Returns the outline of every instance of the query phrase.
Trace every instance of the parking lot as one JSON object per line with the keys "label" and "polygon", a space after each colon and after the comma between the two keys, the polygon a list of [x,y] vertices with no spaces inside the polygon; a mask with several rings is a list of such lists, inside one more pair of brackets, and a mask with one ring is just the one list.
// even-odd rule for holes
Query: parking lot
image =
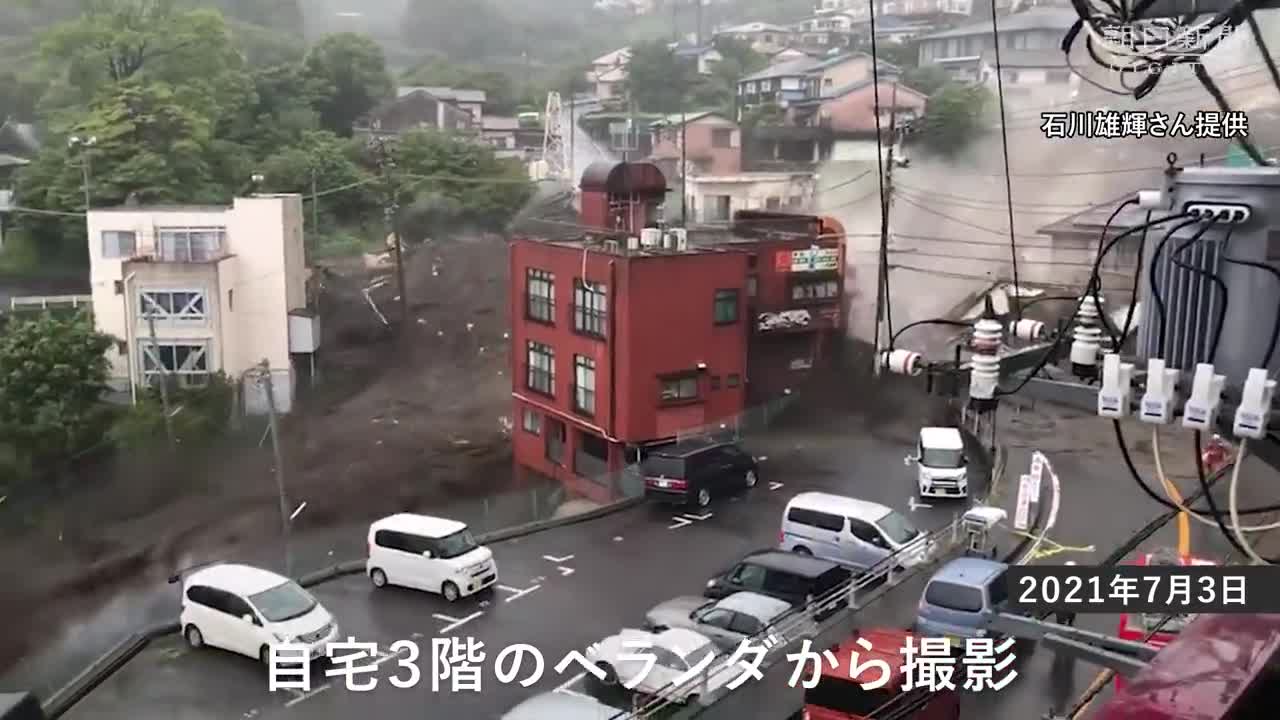
{"label": "parking lot", "polygon": [[[349,692],[340,678],[317,678],[311,690],[268,692],[265,670],[252,660],[216,651],[188,651],[178,636],[154,644],[78,705],[69,717],[98,720],[137,718],[163,708],[165,717],[192,720],[244,717],[347,719],[363,715],[392,718],[496,718],[530,694],[559,687],[568,692],[585,692],[579,667],[557,673],[553,666],[572,650],[581,650],[624,627],[639,627],[646,609],[675,595],[699,595],[707,579],[751,550],[776,544],[781,510],[795,493],[807,490],[838,492],[888,504],[905,512],[922,528],[941,527],[963,506],[939,503],[924,507],[912,502],[912,470],[902,464],[908,445],[853,432],[839,449],[798,448],[796,453],[822,454],[793,473],[785,457],[764,458],[760,485],[740,497],[723,499],[702,513],[648,505],[492,546],[500,569],[500,585],[494,592],[451,605],[433,595],[398,589],[375,590],[362,575],[320,585],[313,590],[354,640],[377,643],[381,657],[376,691]],[[1111,453],[1100,451],[1049,455],[1063,482],[1063,511],[1051,538],[1068,549],[1044,562],[1095,562],[1160,511],[1118,474]],[[966,697],[967,717],[1033,718],[1041,716],[1058,698],[1074,697],[1096,675],[1097,667],[1058,664],[1043,650],[1018,662],[1021,677],[1000,693]],[[485,655],[482,692],[450,692],[448,681],[432,691],[430,640],[447,635],[481,641]],[[497,684],[492,663],[501,648],[524,642],[539,649],[546,661],[542,678],[530,688]],[[905,626],[911,623],[925,578],[912,578],[862,615],[861,625]],[[406,674],[388,648],[399,639],[418,643],[421,678],[413,689],[392,688],[389,678]],[[758,717],[780,720],[799,708],[781,692],[778,708],[760,708]],[[1108,632],[1115,630],[1115,617],[1093,616],[1080,618],[1080,626]],[[1029,447],[1017,447],[1011,455],[1009,476],[1015,478],[1028,461]],[[1149,548],[1173,544],[1171,527],[1145,544]],[[1220,549],[1208,535],[1197,537],[1197,548],[1208,554]],[[1002,550],[1012,546],[1013,537],[998,538]],[[1003,504],[1012,509],[1012,491]]]}

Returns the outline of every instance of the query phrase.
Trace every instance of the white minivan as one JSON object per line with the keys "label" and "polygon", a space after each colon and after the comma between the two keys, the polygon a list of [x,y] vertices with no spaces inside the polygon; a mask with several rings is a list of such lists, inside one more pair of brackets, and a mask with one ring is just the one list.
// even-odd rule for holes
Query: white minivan
{"label": "white minivan", "polygon": [[924,533],[913,526],[905,516],[882,504],[819,492],[804,492],[793,497],[784,511],[780,536],[780,549],[810,555],[859,569],[868,569],[893,553],[898,553],[898,565],[905,568],[915,566],[926,560],[931,549]]}
{"label": "white minivan", "polygon": [[192,648],[215,647],[245,655],[269,663],[271,646],[288,645],[307,647],[312,659],[327,655],[328,644],[338,639],[339,629],[331,614],[308,592],[292,580],[267,570],[240,564],[218,564],[197,570],[185,577],[181,603],[180,623],[184,637]]}
{"label": "white minivan", "polygon": [[962,498],[967,496],[968,465],[962,435],[957,427],[924,427],[919,432],[919,437],[915,454],[907,459],[909,463],[917,465],[918,494],[922,497],[943,498],[947,497]]}
{"label": "white minivan", "polygon": [[491,550],[478,544],[466,525],[458,521],[416,514],[401,513],[378,520],[371,525],[368,535],[369,556],[366,571],[373,585],[380,588],[389,584],[441,594],[450,603],[496,584],[498,579],[497,568]]}

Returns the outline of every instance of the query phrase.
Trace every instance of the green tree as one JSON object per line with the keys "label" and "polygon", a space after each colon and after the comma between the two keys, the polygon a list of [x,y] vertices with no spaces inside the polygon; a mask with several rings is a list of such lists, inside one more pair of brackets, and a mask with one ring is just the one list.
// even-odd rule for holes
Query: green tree
{"label": "green tree", "polygon": [[381,101],[393,95],[394,90],[382,49],[371,38],[351,33],[343,33],[324,37],[310,49],[305,60],[306,77],[318,86],[327,88],[329,92],[315,101],[322,127],[344,137],[351,136],[354,121]]}
{"label": "green tree", "polygon": [[352,158],[352,141],[343,139],[327,131],[306,132],[296,143],[266,158],[257,168],[264,178],[264,188],[272,192],[291,192],[310,196],[313,179],[316,189],[349,188],[320,199],[320,209],[326,218],[346,223],[357,222],[370,216],[377,205],[374,183],[359,184],[371,178]]}
{"label": "green tree", "polygon": [[983,86],[955,83],[951,83],[941,88],[929,98],[922,122],[920,139],[925,146],[936,153],[949,156],[956,154],[982,133],[985,128],[984,117],[992,99],[991,92]]}
{"label": "green tree", "polygon": [[[119,204],[132,195],[141,203],[211,202],[224,201],[230,197],[220,186],[210,163],[215,156],[210,121],[182,105],[167,84],[127,80],[109,89],[94,102],[78,122],[61,135],[51,138],[35,161],[19,173],[17,193],[23,204],[39,209],[64,211],[80,209],[84,207],[82,164],[87,156],[90,163],[92,201],[95,206]],[[32,236],[57,238],[67,251],[84,250],[83,221],[35,214],[23,214],[18,219],[19,225],[32,230]],[[69,152],[65,138],[71,134],[97,139],[93,147]],[[58,256],[60,248],[49,248],[49,252]]]}
{"label": "green tree", "polygon": [[911,68],[904,71],[902,78],[903,84],[928,96],[933,94],[951,81],[950,75],[942,67],[935,65],[926,65],[921,67]]}
{"label": "green tree", "polygon": [[[181,407],[182,411],[171,417],[173,433],[179,447],[189,450],[208,444],[226,430],[233,407],[234,385],[220,372],[211,377],[207,386],[195,388],[172,387],[168,389],[171,407]],[[139,395],[137,403],[114,422],[107,433],[109,439],[118,447],[129,449],[143,449],[154,448],[167,442],[163,403],[158,388],[146,388]]]}
{"label": "green tree", "polygon": [[182,102],[209,118],[231,117],[250,99],[252,88],[240,54],[221,15],[215,10],[182,10],[175,0],[85,0],[85,10],[79,18],[54,26],[42,39],[41,51],[46,63],[68,92],[51,94],[48,109],[76,108],[92,100],[109,85],[136,78],[168,82]]}
{"label": "green tree", "polygon": [[35,119],[37,102],[43,89],[42,85],[33,77],[10,70],[0,70],[0,124],[8,117],[27,122]]}
{"label": "green tree", "polygon": [[264,157],[296,142],[306,133],[319,128],[319,115],[314,106],[331,92],[329,86],[322,81],[311,78],[300,63],[286,63],[257,69],[250,75],[254,88],[253,101],[244,107],[235,125],[228,134],[234,140],[248,147],[256,157]]}
{"label": "green tree", "polygon": [[691,92],[697,81],[695,69],[692,64],[680,61],[665,41],[654,41],[633,46],[628,64],[627,91],[639,110],[646,112],[670,113],[679,111],[684,97]]}
{"label": "green tree", "polygon": [[13,319],[0,337],[0,436],[30,459],[32,467],[63,466],[71,455],[93,443],[95,432],[101,429],[103,417],[101,401],[109,371],[109,365],[105,354],[112,343],[111,338],[95,331],[87,315],[60,316],[46,314],[34,319]]}
{"label": "green tree", "polygon": [[397,166],[404,175],[406,194],[399,204],[408,211],[415,207],[447,207],[455,214],[458,224],[468,224],[487,229],[498,230],[504,227],[532,196],[533,187],[521,163],[499,160],[490,148],[436,131],[424,130],[404,134],[397,146]]}

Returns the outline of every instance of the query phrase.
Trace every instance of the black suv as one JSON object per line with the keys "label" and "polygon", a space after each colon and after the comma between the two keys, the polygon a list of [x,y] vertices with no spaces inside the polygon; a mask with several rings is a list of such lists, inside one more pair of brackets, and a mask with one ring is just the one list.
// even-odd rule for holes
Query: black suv
{"label": "black suv", "polygon": [[759,479],[758,465],[751,455],[732,443],[702,442],[675,445],[650,451],[640,465],[640,473],[644,479],[645,496],[667,502],[692,503],[704,508],[716,496],[755,486]]}

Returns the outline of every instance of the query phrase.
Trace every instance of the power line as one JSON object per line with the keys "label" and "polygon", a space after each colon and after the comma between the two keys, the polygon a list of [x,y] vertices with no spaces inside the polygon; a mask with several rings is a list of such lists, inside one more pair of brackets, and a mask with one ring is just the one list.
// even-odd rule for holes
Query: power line
{"label": "power line", "polygon": [[[898,187],[920,193],[925,193],[932,197],[936,196],[964,202],[971,202],[981,204],[993,204],[1003,207],[1005,203],[998,201],[991,201],[980,198],[931,189],[927,189],[899,182]],[[1028,202],[1014,203],[1015,208],[1088,208],[1107,203],[1107,199],[1098,201],[1081,203],[1050,203]]]}
{"label": "power line", "polygon": [[[1003,203],[999,203],[999,206],[984,206],[971,202],[954,200],[944,197],[934,197],[934,193],[927,191],[918,191],[929,196],[922,197],[914,192],[902,193],[917,200],[933,204],[983,212],[1002,212],[1006,210]],[[1073,210],[1050,210],[1041,208],[1019,209],[1020,213],[1026,215],[1037,215],[1063,218],[1083,212],[1094,206],[1086,206]]]}
{"label": "power line", "polygon": [[[1003,164],[1007,206],[1008,232],[1014,287],[1019,287],[1018,257],[1012,195],[1012,182],[1010,174],[1009,142],[1006,113],[1001,55],[997,17],[996,4],[993,0],[990,5],[990,14],[992,31],[998,98]],[[1021,321],[1021,306],[1017,304],[1015,311],[1017,320]]]}
{"label": "power line", "polygon": [[[902,200],[915,207],[926,212],[967,227],[997,235],[1005,235],[1012,230],[990,228],[985,226],[969,222],[926,206],[914,200],[910,196],[903,195]],[[1020,236],[1029,239],[1038,239],[1033,236]]]}

